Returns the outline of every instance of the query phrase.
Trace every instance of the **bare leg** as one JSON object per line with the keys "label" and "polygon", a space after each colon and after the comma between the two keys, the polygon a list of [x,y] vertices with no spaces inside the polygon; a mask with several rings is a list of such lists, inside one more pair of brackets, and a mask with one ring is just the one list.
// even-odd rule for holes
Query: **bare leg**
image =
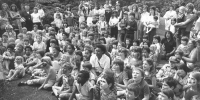
{"label": "bare leg", "polygon": [[9,80],[13,80],[16,76],[17,77],[18,74],[19,76],[20,70],[15,70],[13,75],[9,78]]}
{"label": "bare leg", "polygon": [[8,76],[6,76],[6,79],[10,78],[14,73],[14,70],[11,69],[9,72]]}
{"label": "bare leg", "polygon": [[61,91],[61,87],[56,86],[52,86],[53,94],[54,92],[55,96],[58,96]]}

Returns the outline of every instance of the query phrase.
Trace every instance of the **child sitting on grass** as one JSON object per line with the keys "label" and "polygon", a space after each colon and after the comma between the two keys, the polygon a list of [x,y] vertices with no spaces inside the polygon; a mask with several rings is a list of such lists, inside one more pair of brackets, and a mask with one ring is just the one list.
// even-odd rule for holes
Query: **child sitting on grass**
{"label": "child sitting on grass", "polygon": [[[74,80],[74,79],[71,75],[71,74],[73,67],[68,63],[64,65],[63,65],[61,69],[60,68],[59,72],[61,75],[62,76],[58,77],[58,79],[54,86],[52,86],[52,88],[53,92],[51,93],[56,94],[54,95],[60,99],[58,100],[62,99],[61,100],[66,98],[67,93],[71,93],[72,91]],[[62,80],[62,85],[60,86],[58,86],[59,82],[61,82]]]}
{"label": "child sitting on grass", "polygon": [[40,84],[42,85],[38,88],[40,89],[45,88],[43,89],[48,89],[52,87],[55,83],[56,79],[56,71],[50,66],[52,65],[51,62],[51,58],[46,56],[42,58],[42,64],[41,68],[43,69],[46,74],[46,76],[38,78],[38,79],[27,80],[26,82],[21,82],[17,85],[19,86],[28,85],[33,85]]}
{"label": "child sitting on grass", "polygon": [[6,70],[10,70],[9,66],[10,66],[11,61],[15,58],[14,47],[12,45],[8,45],[7,50],[7,51],[3,53],[3,65],[5,65],[6,69]]}
{"label": "child sitting on grass", "polygon": [[19,56],[18,55],[15,59],[15,69],[11,69],[9,72],[8,76],[6,77],[8,81],[10,81],[16,78],[16,77],[20,78],[24,76],[25,74],[25,70],[23,64],[23,57]]}

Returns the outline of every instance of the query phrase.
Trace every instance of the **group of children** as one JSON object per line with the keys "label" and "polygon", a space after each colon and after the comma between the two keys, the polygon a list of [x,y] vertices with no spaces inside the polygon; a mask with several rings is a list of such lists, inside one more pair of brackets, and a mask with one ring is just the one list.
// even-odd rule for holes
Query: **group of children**
{"label": "group of children", "polygon": [[[191,48],[190,38],[186,36],[181,37],[180,45],[176,45],[175,36],[174,38],[175,32],[173,25],[177,20],[171,19],[172,22],[163,39],[158,35],[154,35],[152,41],[149,40],[149,34],[154,28],[158,28],[158,16],[153,16],[153,21],[144,23],[144,29],[145,33],[141,40],[133,40],[131,31],[137,32],[137,23],[135,20],[136,13],[131,13],[119,12],[120,16],[127,17],[120,19],[116,18],[111,20],[118,22],[107,21],[107,16],[110,12],[104,11],[105,16],[103,15],[96,15],[88,26],[85,22],[80,22],[78,27],[71,25],[64,20],[62,13],[59,12],[59,8],[56,8],[57,10],[54,17],[54,21],[49,25],[45,25],[43,30],[39,30],[37,25],[34,25],[32,31],[27,31],[27,28],[22,28],[22,33],[16,34],[11,25],[6,25],[6,31],[0,40],[1,65],[3,68],[6,75],[6,80],[11,81],[16,79],[25,77],[27,73],[30,77],[31,76],[29,80],[19,83],[18,86],[31,85],[40,85],[39,89],[44,89],[52,91],[52,95],[56,96],[59,100],[63,100],[67,99],[72,100],[75,98],[78,100],[200,100],[200,74],[199,65],[187,68],[188,65],[184,57],[190,56]],[[87,13],[87,2],[81,4],[78,12],[80,17],[88,18],[83,13]],[[161,59],[169,62],[159,67]],[[116,31],[116,27],[122,28],[117,35],[112,33]],[[98,13],[102,13],[106,8],[102,6]],[[191,42],[198,45],[199,44],[199,40]],[[105,7],[112,6],[107,1]],[[74,15],[68,11],[68,17]],[[179,13],[181,14],[182,8],[180,7]],[[127,23],[123,23],[123,21],[128,21]],[[116,8],[120,5],[117,3]],[[95,12],[99,9],[95,8]],[[122,24],[126,24],[125,28]]]}

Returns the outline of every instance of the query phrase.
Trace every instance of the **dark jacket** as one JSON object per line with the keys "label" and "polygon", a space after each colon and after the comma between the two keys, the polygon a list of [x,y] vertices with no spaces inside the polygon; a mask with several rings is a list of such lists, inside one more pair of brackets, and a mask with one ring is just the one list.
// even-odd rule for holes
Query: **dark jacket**
{"label": "dark jacket", "polygon": [[25,20],[26,21],[22,23],[22,26],[27,28],[28,31],[32,31],[33,27],[33,23],[31,17],[32,11],[29,11],[29,14],[27,11],[23,11],[19,14],[21,14],[21,18],[22,16]]}

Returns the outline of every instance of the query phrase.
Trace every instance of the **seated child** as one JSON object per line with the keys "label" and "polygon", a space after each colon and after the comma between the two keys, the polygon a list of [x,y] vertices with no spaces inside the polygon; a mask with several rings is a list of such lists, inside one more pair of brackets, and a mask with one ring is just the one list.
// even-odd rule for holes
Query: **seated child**
{"label": "seated child", "polygon": [[8,45],[7,49],[8,50],[4,52],[3,55],[3,65],[5,65],[6,69],[6,70],[10,70],[9,66],[10,66],[11,61],[15,58],[14,47],[12,45]]}
{"label": "seated child", "polygon": [[31,57],[32,55],[32,48],[29,46],[25,46],[24,51],[25,49],[25,54],[23,55],[24,61],[25,61]]}
{"label": "seated child", "polygon": [[11,69],[9,72],[8,76],[6,77],[7,79],[6,80],[10,81],[16,78],[17,76],[19,78],[24,76],[25,74],[25,70],[23,65],[23,61],[24,61],[23,57],[19,56],[18,55],[15,59],[15,69]]}
{"label": "seated child", "polygon": [[189,53],[188,46],[187,45],[189,40],[188,37],[184,36],[181,38],[181,44],[178,46],[176,51],[183,51],[184,56],[185,55],[189,55],[190,51]]}
{"label": "seated child", "polygon": [[24,44],[23,38],[23,34],[21,33],[20,32],[17,36],[17,39],[15,41],[15,45],[20,44]]}
{"label": "seated child", "polygon": [[[159,93],[158,96],[157,100],[174,100],[174,94],[172,90],[170,89],[165,89]],[[168,99],[165,98],[170,98]],[[176,100],[177,100],[177,99],[176,98]]]}
{"label": "seated child", "polygon": [[68,94],[70,95],[70,96],[69,100],[72,100],[76,97],[77,100],[93,100],[93,89],[92,85],[89,81],[90,75],[88,71],[83,70],[81,71],[80,71],[77,79],[74,83],[73,92]]}
{"label": "seated child", "polygon": [[53,53],[53,49],[56,45],[57,44],[55,39],[51,39],[50,41],[50,45],[49,49],[50,53]]}
{"label": "seated child", "polygon": [[126,99],[124,100],[139,100],[135,98],[139,97],[140,92],[137,90],[140,90],[140,87],[137,85],[133,83],[131,83],[127,85],[126,95]]}
{"label": "seated child", "polygon": [[38,78],[39,79],[35,79],[29,80],[25,82],[21,82],[17,85],[19,86],[28,85],[33,85],[40,84],[42,85],[38,88],[40,89],[45,88],[43,89],[48,89],[50,88],[55,84],[56,80],[56,72],[51,66],[51,58],[46,56],[42,58],[42,65],[39,67],[43,69],[46,74],[46,76]]}
{"label": "seated child", "polygon": [[[61,75],[60,78],[59,76],[54,86],[52,86],[53,94],[54,92],[55,96],[59,98],[59,100],[65,99],[65,95],[67,95],[67,93],[72,93],[73,83],[74,83],[74,79],[71,75],[71,74],[73,67],[68,63],[64,65],[63,65],[61,69],[59,71]],[[62,80],[62,85],[60,86],[58,86],[59,82],[61,82]]]}
{"label": "seated child", "polygon": [[94,84],[95,86],[95,82],[96,78],[94,74],[93,74],[91,70],[92,70],[92,64],[88,61],[86,61],[82,66],[84,70],[88,71],[90,73],[90,77],[89,80],[93,86]]}

